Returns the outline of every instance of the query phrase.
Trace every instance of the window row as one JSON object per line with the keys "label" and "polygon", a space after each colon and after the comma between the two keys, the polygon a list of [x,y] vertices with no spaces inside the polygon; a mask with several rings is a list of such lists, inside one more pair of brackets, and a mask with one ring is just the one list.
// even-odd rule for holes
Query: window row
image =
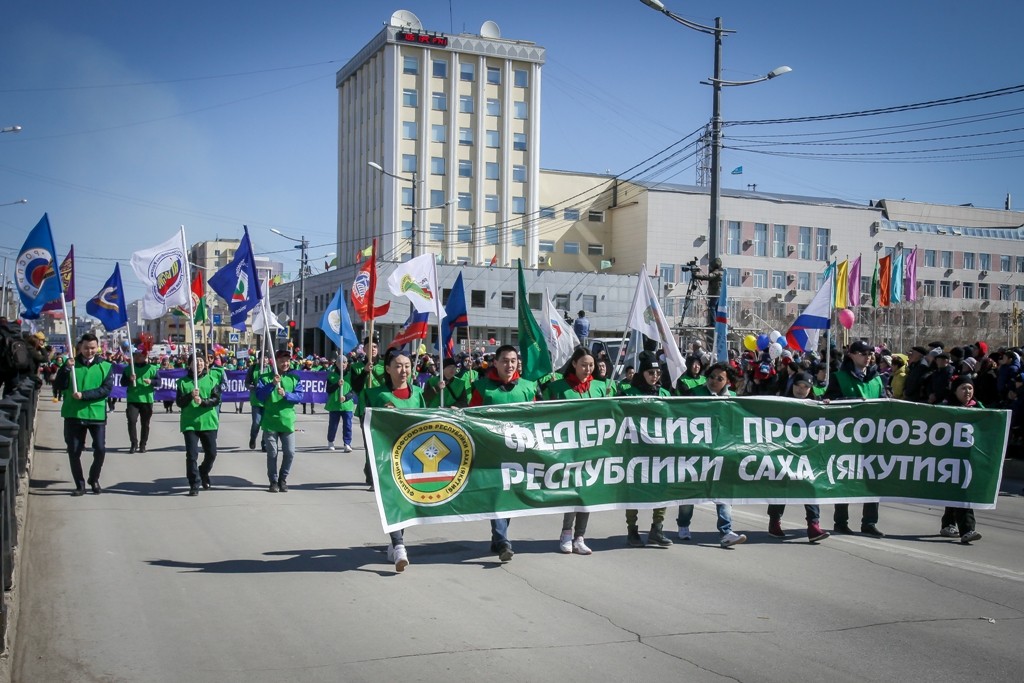
{"label": "window row", "polygon": [[[814,228],[805,226],[769,225],[765,223],[755,223],[752,238],[742,239],[742,223],[737,221],[729,221],[726,227],[725,254],[740,255],[751,249],[755,256],[788,257],[795,253],[797,258],[805,260],[812,260],[827,261],[831,258],[831,230],[827,228]],[[794,237],[796,242],[789,242]]]}
{"label": "window row", "polygon": [[[993,259],[998,257],[999,267],[999,272],[1011,272],[1024,273],[1024,256],[994,255],[986,253],[962,252],[962,258],[954,258],[954,251],[925,249],[923,265],[927,267],[938,267],[950,269],[957,267],[967,270],[993,271]],[[958,261],[961,265],[957,266]]]}
{"label": "window row", "polygon": [[[408,140],[418,140],[418,126],[415,121],[402,121],[402,138]],[[501,148],[501,132],[497,130],[485,130],[485,147],[490,148]],[[442,143],[447,142],[447,127],[442,124],[432,124],[431,129],[431,141]],[[527,133],[513,133],[512,149],[519,151],[527,151]],[[459,127],[459,145],[472,146],[474,142],[473,129]]]}
{"label": "window row", "polygon": [[[431,76],[437,78],[448,78],[450,65],[448,60],[434,58],[431,62]],[[459,67],[459,80],[473,83],[476,79],[476,62],[460,62]],[[420,59],[415,56],[404,56],[403,61],[403,73],[409,75],[420,75]],[[502,67],[487,66],[485,76],[487,84],[501,85],[502,79]],[[513,69],[513,86],[525,88],[529,86],[529,71],[524,69]]]}
{"label": "window row", "polygon": [[[448,93],[436,91],[431,94],[431,109],[438,111],[448,111]],[[403,89],[402,102],[404,107],[415,108],[419,106],[419,92],[414,89]],[[459,113],[475,114],[475,102],[472,95],[459,95]],[[501,100],[489,97],[485,102],[485,114],[488,116],[501,117]],[[513,101],[513,119],[524,120],[528,118],[528,103],[524,101]]]}
{"label": "window row", "polygon": [[943,280],[923,280],[920,284],[923,297],[954,298],[954,292],[959,290],[961,299],[968,299],[991,300],[993,292],[997,294],[995,300],[1002,301],[1024,301],[1024,285],[1019,285],[980,283]]}

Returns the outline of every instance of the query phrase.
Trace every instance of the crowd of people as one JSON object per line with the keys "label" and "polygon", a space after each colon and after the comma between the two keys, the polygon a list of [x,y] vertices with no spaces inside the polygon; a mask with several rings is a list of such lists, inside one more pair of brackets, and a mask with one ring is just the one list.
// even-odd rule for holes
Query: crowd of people
{"label": "crowd of people", "polygon": [[[784,352],[773,359],[768,353],[729,351],[728,359],[716,362],[701,342],[694,342],[685,358],[685,373],[673,385],[666,369],[664,355],[652,347],[636,356],[635,365],[623,364],[620,378],[612,378],[613,359],[579,346],[565,366],[533,382],[522,377],[522,361],[515,346],[502,345],[492,353],[465,353],[439,362],[431,356],[391,348],[381,357],[376,342],[366,338],[360,347],[332,362],[322,358],[294,356],[289,350],[276,351],[272,362],[205,354],[149,359],[145,347],[101,352],[97,336],[88,333],[81,336],[74,357],[48,358],[40,335],[25,336],[34,350],[35,372],[48,378],[59,398],[76,497],[90,490],[100,493],[113,365],[133,356],[124,373],[130,452],[146,452],[157,370],[177,367],[189,370],[178,382],[175,400],[186,453],[186,473],[190,497],[211,486],[210,475],[216,460],[223,374],[227,369],[245,370],[252,418],[248,448],[265,450],[270,493],[288,492],[288,476],[295,458],[296,408],[315,405],[300,390],[297,369],[327,371],[327,449],[336,450],[340,427],[341,451],[353,451],[353,416],[363,420],[367,408],[465,407],[550,400],[581,400],[621,396],[777,396],[807,401],[884,398],[970,408],[1000,408],[1012,411],[1011,441],[1020,442],[1024,415],[1024,374],[1021,370],[1021,349],[991,349],[983,342],[948,349],[940,342],[913,347],[904,353],[858,340],[825,354]],[[638,510],[625,510],[627,545],[669,547],[673,542],[664,528],[667,508],[654,508],[646,541],[640,534]],[[947,507],[940,522],[940,534],[968,544],[981,539],[971,508]],[[564,514],[557,543],[560,552],[587,555],[587,511]],[[504,563],[514,557],[507,518],[491,520],[491,550]],[[746,542],[746,535],[733,531],[730,505],[715,503],[721,547],[730,548]],[[818,543],[831,535],[821,527],[819,505],[804,505],[808,541]],[[402,531],[390,533],[388,556],[399,572],[410,564]],[[881,538],[878,503],[864,503],[859,529],[862,534]],[[833,533],[852,534],[848,504],[834,505]],[[680,505],[676,519],[678,540],[689,540],[693,505]],[[768,505],[768,535],[786,538],[781,522],[785,505]],[[86,476],[80,460],[88,437],[92,442],[93,462]],[[367,485],[374,486],[368,454],[363,467]]]}

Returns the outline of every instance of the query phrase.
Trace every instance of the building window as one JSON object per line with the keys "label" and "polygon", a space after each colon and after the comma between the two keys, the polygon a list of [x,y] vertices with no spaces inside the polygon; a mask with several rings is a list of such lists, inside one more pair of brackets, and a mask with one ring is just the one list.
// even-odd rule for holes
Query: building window
{"label": "building window", "polygon": [[498,67],[492,67],[488,66],[487,69],[487,83],[497,85],[501,85],[501,69]]}
{"label": "building window", "polygon": [[475,64],[471,62],[462,62],[460,65],[460,80],[471,82],[475,80]]}
{"label": "building window", "polygon": [[510,234],[511,242],[513,246],[518,246],[520,247],[525,246],[525,230],[520,228],[518,229],[513,229]]}
{"label": "building window", "polygon": [[416,172],[417,166],[417,158],[415,154],[402,154],[402,171],[408,173],[412,173]]}
{"label": "building window", "polygon": [[440,242],[444,240],[444,225],[440,223],[431,223],[429,227],[429,236],[431,241]]}
{"label": "building window", "polygon": [[1016,256],[1016,272],[1020,273],[1024,273],[1024,256]]}
{"label": "building window", "polygon": [[460,159],[458,162],[458,173],[459,177],[469,178],[473,177],[473,164],[472,160],[466,159]]}
{"label": "building window", "polygon": [[985,253],[979,254],[979,264],[980,270],[986,271],[991,270],[991,254]]}
{"label": "building window", "polygon": [[756,223],[754,233],[754,248],[756,256],[767,256],[768,224]]}
{"label": "building window", "polygon": [[401,222],[401,237],[404,239],[412,239],[412,220],[405,220]]}
{"label": "building window", "polygon": [[935,297],[935,280],[925,280],[923,283],[923,295],[926,297]]}
{"label": "building window", "polygon": [[555,242],[552,240],[539,240],[538,247],[539,252],[546,253],[553,253],[555,250]]}
{"label": "building window", "polygon": [[403,139],[412,140],[416,140],[418,136],[418,131],[416,122],[412,121],[403,121],[402,125]]}
{"label": "building window", "polygon": [[502,291],[500,294],[500,306],[502,309],[513,310],[515,309],[516,292],[508,291]]}
{"label": "building window", "polygon": [[419,62],[417,57],[405,56],[403,62],[403,74],[417,75],[419,72]]}
{"label": "building window", "polygon": [[498,244],[499,234],[498,228],[495,226],[485,228],[485,243],[488,245],[494,245]]}
{"label": "building window", "polygon": [[568,208],[563,210],[563,219],[567,221],[571,221],[575,222],[580,220],[580,211],[577,209],[572,209]]}
{"label": "building window", "polygon": [[781,271],[771,271],[771,289],[781,290],[786,288],[785,276],[785,272]]}
{"label": "building window", "polygon": [[468,192],[458,192],[458,209],[463,210],[472,210],[473,206],[472,193]]}
{"label": "building window", "polygon": [[952,268],[952,251],[940,251],[940,266],[943,268]]}
{"label": "building window", "polygon": [[587,253],[589,255],[604,255],[604,245],[597,243],[589,243]]}
{"label": "building window", "polygon": [[755,288],[762,289],[767,288],[767,270],[752,270],[752,282],[751,286]]}
{"label": "building window", "polygon": [[975,253],[971,252],[966,252],[962,255],[964,256],[963,267],[966,270],[971,270],[975,269]]}
{"label": "building window", "polygon": [[939,296],[942,298],[952,298],[952,284],[949,280],[940,281]]}
{"label": "building window", "polygon": [[798,258],[805,260],[810,260],[811,256],[811,227],[799,227],[798,242]]}
{"label": "building window", "polygon": [[403,106],[416,108],[418,102],[418,92],[414,89],[403,89]]}
{"label": "building window", "polygon": [[658,274],[664,283],[674,283],[676,280],[676,268],[675,264],[665,263],[661,263],[658,267]]}
{"label": "building window", "polygon": [[434,92],[432,95],[432,109],[438,111],[447,111],[447,94],[443,92]]}
{"label": "building window", "polygon": [[786,249],[786,242],[787,226],[783,225],[774,225],[773,228],[772,253],[775,258],[784,258],[787,256]]}
{"label": "building window", "polygon": [[816,233],[816,260],[821,261],[828,261],[830,256],[830,252],[829,248],[830,244],[830,230],[826,228],[817,228]]}
{"label": "building window", "polygon": [[470,306],[474,308],[486,308],[486,290],[471,290],[470,302]]}
{"label": "building window", "polygon": [[529,77],[528,71],[515,69],[517,70],[513,70],[514,82],[514,86],[524,88],[528,87]]}
{"label": "building window", "polygon": [[487,99],[485,111],[487,116],[500,116],[501,112],[500,101],[497,99]]}
{"label": "building window", "polygon": [[486,143],[485,143],[488,148],[496,148],[500,147],[500,131],[496,130],[487,130],[485,137]]}
{"label": "building window", "polygon": [[528,118],[528,104],[524,101],[516,101],[513,103],[514,111],[514,119],[524,120]]}
{"label": "building window", "polygon": [[525,133],[513,133],[513,150],[524,151],[527,149],[527,137]]}
{"label": "building window", "polygon": [[[526,167],[523,165],[513,165],[512,169],[513,171],[513,178],[512,178],[514,182],[526,182],[527,176]],[[603,223],[603,217],[602,220]]]}
{"label": "building window", "polygon": [[526,210],[526,202],[525,197],[517,197],[513,196],[512,199],[512,214],[524,214]]}
{"label": "building window", "polygon": [[798,272],[797,277],[797,285],[798,290],[803,291],[810,291],[811,287],[810,274],[809,272]]}
{"label": "building window", "polygon": [[597,299],[596,295],[588,295],[584,294],[581,298],[581,309],[589,313],[593,313],[596,312],[596,303]]}
{"label": "building window", "polygon": [[1004,301],[1011,301],[1011,289],[1010,285],[1003,284],[999,286],[999,300]]}
{"label": "building window", "polygon": [[443,190],[430,190],[430,200],[429,207],[440,207],[444,205],[446,201],[445,195]]}
{"label": "building window", "polygon": [[563,245],[563,254],[569,254],[576,255],[580,253],[580,242],[564,242]]}
{"label": "building window", "polygon": [[962,289],[961,298],[966,299],[974,299],[974,283],[970,282],[963,282]]}
{"label": "building window", "polygon": [[500,180],[500,165],[496,162],[485,162],[485,178],[489,180]]}
{"label": "building window", "polygon": [[473,132],[472,128],[459,128],[459,145],[473,145]]}
{"label": "building window", "polygon": [[982,300],[990,300],[990,283],[978,283],[978,298]]}
{"label": "building window", "polygon": [[1020,301],[1024,301],[1024,286],[1018,285],[1016,288],[1016,300],[1020,302]]}
{"label": "building window", "polygon": [[401,201],[403,206],[413,206],[414,191],[412,187],[401,187]]}
{"label": "building window", "polygon": [[446,126],[442,124],[433,124],[431,127],[431,142],[443,143],[446,142]]}
{"label": "building window", "polygon": [[551,219],[555,218],[556,213],[554,207],[541,207],[539,214],[540,218],[545,219]]}
{"label": "building window", "polygon": [[499,211],[499,200],[497,195],[489,194],[485,196],[485,212],[496,213]]}
{"label": "building window", "polygon": [[432,66],[432,73],[434,78],[447,78],[448,70],[448,62],[444,60],[434,60]]}
{"label": "building window", "polygon": [[474,113],[474,103],[472,95],[461,95],[459,99],[459,112],[470,114]]}
{"label": "building window", "polygon": [[472,241],[472,227],[468,225],[459,225],[457,228],[457,242],[468,243]]}
{"label": "building window", "polygon": [[924,265],[927,267],[936,267],[936,251],[932,249],[927,249],[924,253]]}
{"label": "building window", "polygon": [[445,175],[446,169],[445,157],[431,157],[431,173],[434,175]]}
{"label": "building window", "polygon": [[1008,255],[1000,255],[1000,272],[1011,272],[1011,257]]}
{"label": "building window", "polygon": [[727,227],[726,253],[732,255],[739,255],[741,252],[741,226],[740,222],[734,221],[729,221]]}
{"label": "building window", "polygon": [[[741,274],[739,268],[726,268],[726,282],[729,287],[741,287]],[[684,273],[684,283],[689,281],[688,273]]]}

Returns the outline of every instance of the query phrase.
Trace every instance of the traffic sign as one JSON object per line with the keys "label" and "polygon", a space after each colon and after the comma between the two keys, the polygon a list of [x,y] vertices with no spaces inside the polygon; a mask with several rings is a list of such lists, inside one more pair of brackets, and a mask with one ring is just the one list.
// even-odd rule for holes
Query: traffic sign
{"label": "traffic sign", "polygon": [[240,342],[240,336],[238,332],[229,333],[229,343],[236,344]]}
{"label": "traffic sign", "polygon": [[222,324],[222,314],[218,313],[213,313],[212,316],[213,324],[218,325]]}
{"label": "traffic sign", "polygon": [[284,339],[288,337],[288,330],[285,328],[281,328],[277,329],[277,338],[280,339]]}

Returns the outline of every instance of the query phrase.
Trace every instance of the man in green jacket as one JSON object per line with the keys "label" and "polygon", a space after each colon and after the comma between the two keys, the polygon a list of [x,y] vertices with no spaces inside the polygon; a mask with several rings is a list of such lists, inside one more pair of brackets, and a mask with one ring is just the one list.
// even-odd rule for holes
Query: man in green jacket
{"label": "man in green jacket", "polygon": [[[130,446],[129,453],[145,453],[150,430],[150,424],[152,416],[158,367],[148,362],[146,350],[137,346],[133,353],[134,374],[131,374],[132,366],[125,367],[128,373],[125,379],[127,386],[126,413]],[[141,420],[141,436],[138,432],[137,423]]]}
{"label": "man in green jacket", "polygon": [[[75,486],[72,496],[83,496],[87,482],[95,494],[102,493],[99,480],[105,456],[106,400],[113,387],[112,364],[99,357],[99,345],[97,337],[91,333],[84,333],[77,345],[77,357],[68,359],[55,378],[55,387],[65,395],[60,413],[64,419],[64,435],[67,446],[71,471]],[[93,440],[93,462],[86,482],[81,463],[81,458],[87,432]],[[75,383],[70,378],[74,371]]]}
{"label": "man in green jacket", "polygon": [[[189,496],[198,496],[200,483],[203,489],[211,489],[211,484],[209,476],[217,456],[217,437],[219,426],[219,416],[218,407],[221,402],[221,373],[208,371],[205,357],[199,353],[195,359],[197,375],[187,374],[178,381],[175,401],[180,410],[180,428],[184,437],[186,450],[186,474],[189,485]],[[204,458],[202,464],[198,464],[198,449],[200,442],[203,446]]]}
{"label": "man in green jacket", "polygon": [[[305,400],[303,394],[299,389],[299,378],[297,373],[290,370],[290,353],[286,350],[279,350],[275,356],[276,370],[269,370],[259,375],[257,382],[257,397],[265,405],[261,424],[267,449],[267,467],[270,484],[269,492],[288,492],[287,478],[295,455],[295,427],[296,419],[295,406]],[[278,471],[277,458],[279,445],[283,453],[282,463]]]}

